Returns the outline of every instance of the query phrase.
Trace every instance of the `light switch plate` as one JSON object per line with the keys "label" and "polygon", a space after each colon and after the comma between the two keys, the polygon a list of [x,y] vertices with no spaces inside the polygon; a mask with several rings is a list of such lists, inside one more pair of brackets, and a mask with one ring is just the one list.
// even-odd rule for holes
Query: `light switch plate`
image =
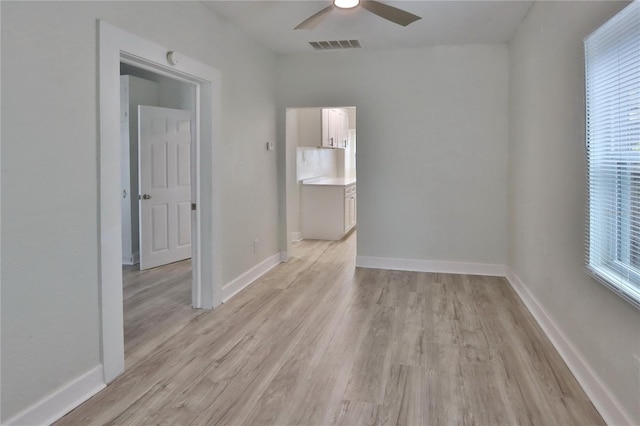
{"label": "light switch plate", "polygon": [[269,151],[273,151],[274,149],[274,143],[272,142],[266,142],[266,149]]}

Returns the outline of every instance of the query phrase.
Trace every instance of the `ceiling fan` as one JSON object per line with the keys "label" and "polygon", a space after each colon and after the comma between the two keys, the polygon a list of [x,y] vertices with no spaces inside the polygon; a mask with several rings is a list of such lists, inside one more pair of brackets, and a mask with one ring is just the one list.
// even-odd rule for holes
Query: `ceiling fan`
{"label": "ceiling fan", "polygon": [[323,20],[328,13],[335,9],[352,9],[359,6],[383,18],[399,25],[406,26],[422,18],[408,12],[386,4],[373,0],[333,0],[333,4],[321,10],[304,21],[294,28],[295,30],[302,29],[313,29]]}

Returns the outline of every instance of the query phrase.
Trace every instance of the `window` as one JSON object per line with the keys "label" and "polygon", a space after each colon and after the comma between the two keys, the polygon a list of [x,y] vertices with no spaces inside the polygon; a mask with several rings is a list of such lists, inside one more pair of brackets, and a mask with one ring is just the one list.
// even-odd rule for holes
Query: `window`
{"label": "window", "polygon": [[587,268],[594,277],[640,309],[640,0],[636,0],[585,39],[586,127],[589,203],[588,211]]}

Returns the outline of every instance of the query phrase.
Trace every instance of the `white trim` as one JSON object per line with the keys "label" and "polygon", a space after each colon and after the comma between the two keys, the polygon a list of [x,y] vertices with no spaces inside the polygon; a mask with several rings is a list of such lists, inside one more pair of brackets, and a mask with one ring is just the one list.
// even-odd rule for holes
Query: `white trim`
{"label": "white trim", "polygon": [[515,273],[507,267],[507,279],[567,365],[607,424],[612,425],[629,425],[634,424],[631,417],[617,400],[613,394],[567,337]]}
{"label": "white trim", "polygon": [[291,235],[291,241],[294,242],[302,241],[303,240],[302,233],[303,232],[297,231],[293,231]]}
{"label": "white trim", "polygon": [[103,368],[100,364],[84,374],[59,388],[41,400],[14,416],[5,423],[5,425],[50,425],[106,387],[103,378]]}
{"label": "white trim", "polygon": [[122,266],[120,176],[120,144],[113,142],[120,139],[120,89],[119,72],[120,62],[125,62],[147,70],[194,84],[196,88],[196,161],[194,185],[197,208],[194,226],[197,230],[192,246],[194,267],[193,296],[194,307],[213,308],[222,302],[221,262],[218,247],[221,237],[221,203],[213,198],[220,196],[218,179],[213,178],[218,169],[214,163],[220,136],[220,71],[183,55],[178,65],[169,65],[165,56],[169,49],[106,23],[98,20],[99,45],[98,52],[98,89],[99,133],[98,144],[99,166],[99,241],[101,356],[105,382],[109,383],[124,371],[123,301],[122,296]]}
{"label": "white trim", "polygon": [[139,263],[140,261],[140,257],[139,252],[134,252],[131,257],[125,256],[122,257],[122,264],[125,265],[134,265]]}
{"label": "white trim", "polygon": [[225,303],[235,295],[274,267],[281,263],[281,253],[278,252],[263,261],[225,285],[222,290],[223,303]]}
{"label": "white trim", "polygon": [[356,256],[356,267],[421,272],[431,272],[475,275],[498,276],[505,276],[506,269],[505,265],[459,262],[410,259],[372,257],[366,256]]}

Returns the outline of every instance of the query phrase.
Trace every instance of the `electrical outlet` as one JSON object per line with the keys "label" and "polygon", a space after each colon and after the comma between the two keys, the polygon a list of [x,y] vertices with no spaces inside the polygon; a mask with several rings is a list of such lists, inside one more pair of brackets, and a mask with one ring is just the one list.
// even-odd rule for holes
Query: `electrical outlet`
{"label": "electrical outlet", "polygon": [[257,254],[258,244],[259,240],[257,239],[256,238],[253,242],[253,253],[256,254]]}

